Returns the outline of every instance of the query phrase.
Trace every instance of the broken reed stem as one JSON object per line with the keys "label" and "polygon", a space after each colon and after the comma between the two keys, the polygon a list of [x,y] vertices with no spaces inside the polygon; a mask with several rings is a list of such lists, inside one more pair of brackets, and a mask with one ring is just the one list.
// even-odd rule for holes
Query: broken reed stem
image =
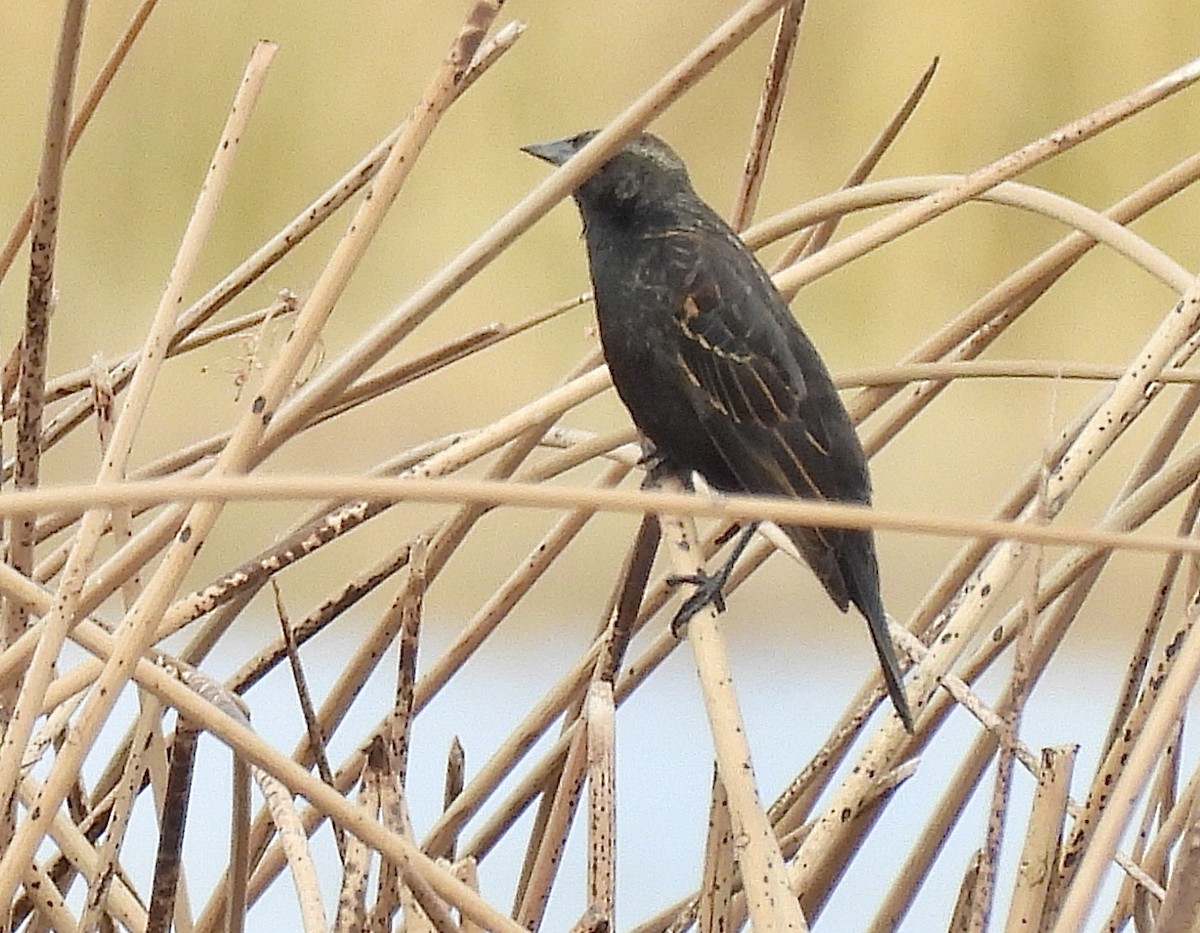
{"label": "broken reed stem", "polygon": [[1017,867],[1012,900],[1004,933],[1021,933],[1042,928],[1044,912],[1050,900],[1052,881],[1056,874],[1069,801],[1068,793],[1078,747],[1069,745],[1042,749],[1037,785],[1028,823],[1024,847]]}
{"label": "broken reed stem", "polygon": [[781,10],[772,52],[740,186],[729,220],[731,228],[738,232],[748,224],[754,213],[766,171],[766,166],[791,72],[791,67],[799,34],[799,28],[805,5],[804,0],[788,0]]}
{"label": "broken reed stem", "polygon": [[[999,742],[996,769],[984,843],[980,850],[979,868],[975,888],[972,894],[968,933],[985,933],[992,918],[1001,852],[1011,808],[1013,772],[1021,749],[1019,738],[1023,712],[1030,685],[1030,661],[1033,649],[1033,634],[1038,618],[1038,590],[1041,577],[1043,553],[1039,547],[1030,557],[1031,572],[1022,595],[1023,620],[1016,638],[1016,644],[1007,696],[1011,698],[1006,715],[1000,716],[997,731]],[[1040,505],[1045,502],[1044,473],[1035,502],[1034,520],[1044,520]]]}

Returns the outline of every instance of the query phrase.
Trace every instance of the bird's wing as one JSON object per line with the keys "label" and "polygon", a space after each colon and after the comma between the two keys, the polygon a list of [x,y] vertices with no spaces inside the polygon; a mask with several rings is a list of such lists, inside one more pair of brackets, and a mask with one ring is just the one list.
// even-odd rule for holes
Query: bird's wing
{"label": "bird's wing", "polygon": [[681,303],[675,312],[677,361],[693,387],[690,396],[708,435],[746,491],[821,499],[858,498],[843,486],[845,444],[839,442],[839,430],[853,430],[837,421],[842,409],[830,380],[812,347],[748,250],[721,239],[696,237],[689,245],[694,251]]}
{"label": "bird's wing", "polygon": [[679,362],[692,382],[708,396],[710,403],[734,420],[769,427],[795,418],[806,393],[803,372],[787,350],[787,336],[762,305],[761,289],[746,281],[745,270],[702,241],[694,244],[703,255],[692,263],[675,320],[679,330]]}

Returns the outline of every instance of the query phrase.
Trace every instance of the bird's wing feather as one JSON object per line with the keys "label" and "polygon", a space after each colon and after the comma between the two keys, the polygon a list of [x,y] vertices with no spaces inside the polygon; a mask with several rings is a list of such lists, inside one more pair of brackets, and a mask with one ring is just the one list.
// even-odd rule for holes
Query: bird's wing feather
{"label": "bird's wing feather", "polygon": [[707,433],[746,491],[821,499],[849,498],[840,486],[843,470],[832,458],[828,406],[821,401],[834,391],[828,377],[802,331],[789,319],[780,318],[790,313],[747,250],[722,239],[690,237],[688,246],[699,253],[691,258],[684,295],[676,313],[678,363],[695,389],[690,395]]}
{"label": "bird's wing feather", "polygon": [[708,262],[697,263],[674,319],[679,331],[680,362],[695,382],[711,396],[712,403],[738,421],[769,426],[795,417],[806,392],[803,372],[782,350],[778,326],[753,307],[757,296],[745,293],[744,286],[735,276],[723,275]]}

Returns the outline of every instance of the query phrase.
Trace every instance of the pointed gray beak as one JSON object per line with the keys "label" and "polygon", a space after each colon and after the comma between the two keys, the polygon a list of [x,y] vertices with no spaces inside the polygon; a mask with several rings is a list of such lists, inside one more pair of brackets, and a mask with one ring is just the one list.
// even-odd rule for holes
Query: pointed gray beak
{"label": "pointed gray beak", "polygon": [[533,144],[522,147],[522,151],[555,165],[562,165],[573,155],[578,151],[573,138],[565,138],[557,140]]}

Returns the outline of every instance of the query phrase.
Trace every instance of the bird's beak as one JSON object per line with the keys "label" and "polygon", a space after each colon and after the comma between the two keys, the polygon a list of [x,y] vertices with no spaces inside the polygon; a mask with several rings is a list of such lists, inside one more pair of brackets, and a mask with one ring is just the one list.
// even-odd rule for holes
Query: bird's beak
{"label": "bird's beak", "polygon": [[557,140],[533,144],[522,147],[522,151],[555,165],[562,165],[578,150],[570,137]]}

